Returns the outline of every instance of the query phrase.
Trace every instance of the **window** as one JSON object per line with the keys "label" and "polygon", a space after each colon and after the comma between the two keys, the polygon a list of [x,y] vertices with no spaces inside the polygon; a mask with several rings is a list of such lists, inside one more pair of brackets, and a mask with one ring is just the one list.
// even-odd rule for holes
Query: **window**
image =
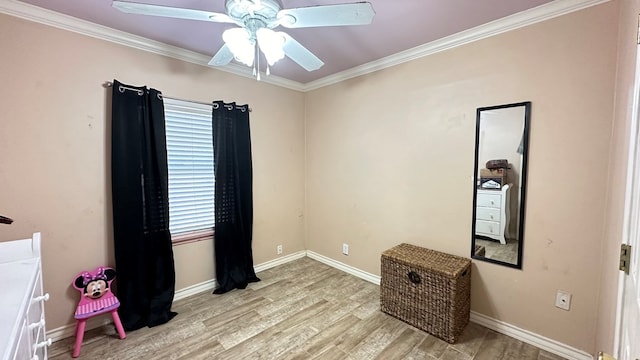
{"label": "window", "polygon": [[212,109],[209,105],[164,98],[166,130],[168,165],[170,229],[173,242],[192,240],[212,236],[214,224],[214,180],[212,136]]}

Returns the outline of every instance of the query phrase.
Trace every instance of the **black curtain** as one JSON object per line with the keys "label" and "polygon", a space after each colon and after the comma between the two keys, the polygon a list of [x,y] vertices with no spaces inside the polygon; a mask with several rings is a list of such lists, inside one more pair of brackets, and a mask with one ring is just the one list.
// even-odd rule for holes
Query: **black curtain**
{"label": "black curtain", "polygon": [[222,294],[236,288],[243,289],[251,282],[260,281],[253,268],[252,247],[253,204],[252,183],[252,163],[248,105],[238,106],[234,103],[227,104],[217,100],[213,104],[212,127],[213,137],[215,180],[215,248],[216,276],[219,286],[213,293]]}
{"label": "black curtain", "polygon": [[146,326],[154,326],[166,323],[177,314],[171,310],[175,289],[175,271],[169,223],[168,192],[168,177],[164,111],[161,93],[154,89],[126,85],[114,80],[112,98],[112,183],[114,243],[117,277],[117,295],[121,303],[119,313],[125,330],[133,330]]}

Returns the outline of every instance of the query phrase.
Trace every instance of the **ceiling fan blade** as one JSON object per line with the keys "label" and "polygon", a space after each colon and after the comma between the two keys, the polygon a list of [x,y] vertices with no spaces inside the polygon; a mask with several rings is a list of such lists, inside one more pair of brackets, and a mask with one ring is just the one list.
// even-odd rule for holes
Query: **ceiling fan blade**
{"label": "ceiling fan blade", "polygon": [[125,13],[137,14],[164,17],[185,19],[215,22],[230,23],[234,23],[234,21],[225,14],[200,10],[171,7],[123,1],[113,1],[112,6],[113,7]]}
{"label": "ceiling fan blade", "polygon": [[284,9],[279,11],[277,16],[280,21],[280,25],[289,28],[315,27],[330,26],[363,25],[370,24],[375,14],[372,5],[368,2],[358,2],[360,3],[313,6],[300,8]]}
{"label": "ceiling fan blade", "polygon": [[324,65],[322,61],[310,51],[294,39],[289,35],[283,32],[277,33],[285,38],[285,42],[283,46],[283,50],[285,55],[295,62],[308,71],[313,71],[318,69]]}
{"label": "ceiling fan blade", "polygon": [[213,66],[223,66],[229,64],[234,58],[234,56],[227,45],[225,43],[213,57],[209,62],[208,65]]}

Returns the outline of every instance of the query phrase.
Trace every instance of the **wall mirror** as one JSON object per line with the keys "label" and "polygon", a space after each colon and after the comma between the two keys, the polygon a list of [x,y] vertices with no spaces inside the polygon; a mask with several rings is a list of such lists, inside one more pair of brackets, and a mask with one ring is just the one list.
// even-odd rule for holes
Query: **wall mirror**
{"label": "wall mirror", "polygon": [[522,268],[522,260],[524,221],[529,126],[531,106],[530,102],[519,103],[477,108],[473,204],[472,239],[471,254],[472,258],[516,268]]}

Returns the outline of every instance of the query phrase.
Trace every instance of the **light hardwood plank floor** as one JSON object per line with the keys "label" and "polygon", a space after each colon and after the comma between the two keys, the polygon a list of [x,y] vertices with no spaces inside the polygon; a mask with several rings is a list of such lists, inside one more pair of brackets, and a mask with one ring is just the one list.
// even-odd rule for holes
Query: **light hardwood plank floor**
{"label": "light hardwood plank floor", "polygon": [[[373,284],[308,258],[303,258],[259,273],[262,282],[250,284],[246,290],[235,290],[223,295],[213,295],[209,291],[174,302],[173,310],[180,313],[167,324],[152,328],[146,328],[128,333],[126,339],[120,341],[112,325],[86,332],[80,359],[325,359],[329,360],[350,359],[501,360],[558,360],[562,358],[473,323],[469,324],[458,342],[452,345],[381,312],[379,306],[379,286]],[[54,360],[71,358],[74,338],[67,338],[53,344],[49,350],[49,358]]]}
{"label": "light hardwood plank floor", "polygon": [[513,264],[517,264],[518,241],[514,239],[506,239],[506,244],[502,244],[496,240],[487,240],[476,238],[474,243],[477,245],[481,245],[485,247],[485,257],[488,258]]}

